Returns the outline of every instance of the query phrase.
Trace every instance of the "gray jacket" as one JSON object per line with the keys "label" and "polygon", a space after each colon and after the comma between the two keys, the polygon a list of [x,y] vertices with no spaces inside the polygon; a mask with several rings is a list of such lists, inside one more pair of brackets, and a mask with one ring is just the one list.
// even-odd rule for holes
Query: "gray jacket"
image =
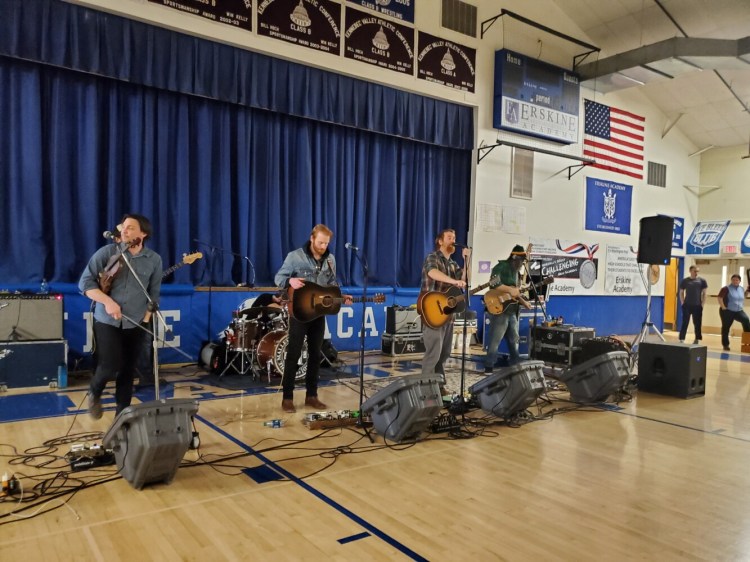
{"label": "gray jacket", "polygon": [[327,249],[319,262],[312,256],[309,240],[303,247],[288,253],[280,269],[275,276],[275,284],[283,289],[288,287],[290,278],[297,277],[323,286],[338,285],[336,281],[336,264],[334,256]]}

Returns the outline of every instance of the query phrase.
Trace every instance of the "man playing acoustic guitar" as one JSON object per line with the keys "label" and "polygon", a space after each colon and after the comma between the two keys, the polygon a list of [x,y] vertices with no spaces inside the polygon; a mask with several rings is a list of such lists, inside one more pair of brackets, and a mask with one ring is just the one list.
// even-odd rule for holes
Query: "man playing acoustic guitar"
{"label": "man playing acoustic guitar", "polygon": [[[487,352],[484,363],[485,373],[492,373],[498,353],[498,347],[503,337],[507,335],[509,354],[509,364],[513,365],[521,361],[518,348],[519,338],[518,318],[519,308],[516,302],[511,302],[513,304],[504,306],[501,313],[495,314],[488,313],[490,319],[485,338],[487,345]],[[500,261],[492,270],[491,278],[499,278],[499,284],[491,285],[491,289],[508,295],[528,309],[532,306],[522,298],[519,288],[520,282],[520,270],[526,258],[526,252],[522,246],[516,244],[507,260]]]}
{"label": "man playing acoustic guitar", "polygon": [[[145,332],[135,324],[142,321],[146,315],[148,300],[142,289],[133,277],[131,270],[122,262],[116,245],[108,244],[97,251],[91,258],[79,281],[79,290],[95,302],[93,330],[97,346],[97,369],[90,383],[88,407],[90,416],[96,420],[102,417],[101,395],[108,381],[116,379],[116,410],[118,414],[131,403],[136,359],[142,346]],[[126,247],[124,252],[154,303],[159,301],[162,276],[162,259],[156,252],[144,246],[145,239],[151,237],[152,231],[151,223],[146,217],[136,214],[126,214],[121,222],[121,245]]]}
{"label": "man playing acoustic guitar", "polygon": [[[461,269],[451,256],[455,251],[455,231],[451,229],[445,229],[439,234],[435,241],[435,251],[427,255],[422,267],[421,290],[422,294],[432,291],[445,291],[453,287],[466,288],[467,268]],[[450,320],[440,326],[433,328],[423,321],[423,340],[425,348],[425,353],[422,362],[422,374],[429,375],[434,373],[442,375],[443,381],[442,387],[445,383],[444,361],[451,355],[453,332],[453,322],[452,314]],[[471,253],[471,248],[464,248],[462,254],[465,264]]]}
{"label": "man playing acoustic guitar", "polygon": [[[282,400],[282,408],[284,412],[295,413],[293,394],[298,363],[306,336],[308,347],[308,361],[306,375],[306,394],[305,405],[320,410],[325,410],[328,406],[320,401],[317,394],[318,388],[318,373],[321,360],[321,350],[325,333],[325,316],[318,316],[304,323],[291,316],[289,320],[289,338],[282,382],[283,395]],[[324,286],[337,286],[335,257],[327,249],[333,233],[326,225],[318,224],[312,230],[309,241],[302,247],[289,253],[275,277],[275,283],[280,287],[286,289],[290,287],[296,290],[304,287],[306,281]],[[353,298],[349,295],[344,295],[344,304],[351,304]]]}

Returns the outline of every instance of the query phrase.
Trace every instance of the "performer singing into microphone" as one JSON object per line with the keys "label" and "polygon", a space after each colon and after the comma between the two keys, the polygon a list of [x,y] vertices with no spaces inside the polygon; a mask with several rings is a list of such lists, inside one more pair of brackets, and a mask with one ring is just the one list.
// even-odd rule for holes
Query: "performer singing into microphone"
{"label": "performer singing into microphone", "polygon": [[[132,398],[135,362],[147,332],[139,328],[134,322],[141,322],[146,315],[148,299],[127,265],[114,258],[119,254],[117,245],[109,244],[96,251],[89,261],[79,281],[79,290],[95,302],[93,327],[98,349],[96,372],[90,383],[88,405],[90,416],[96,420],[102,417],[101,395],[108,381],[116,379],[116,414],[129,406]],[[146,217],[136,214],[125,214],[121,222],[120,247],[126,247],[124,252],[153,302],[158,304],[162,277],[162,259],[156,252],[144,246],[144,241],[152,235],[151,223]],[[107,294],[100,287],[100,275],[108,264],[115,264],[106,275],[112,283]]]}
{"label": "performer singing into microphone", "polygon": [[[292,317],[289,321],[289,336],[282,385],[283,390],[282,405],[283,412],[295,413],[293,394],[297,369],[305,337],[308,345],[308,360],[306,374],[306,394],[305,405],[320,410],[325,410],[328,406],[318,399],[318,373],[321,360],[321,350],[325,334],[325,316],[320,316],[308,322],[301,322]],[[338,285],[336,278],[336,260],[327,248],[334,233],[326,225],[318,224],[312,230],[309,241],[302,247],[289,253],[275,277],[275,283],[280,287],[286,289],[290,286],[299,290],[308,281],[325,286]],[[353,298],[349,295],[344,295],[345,304],[351,304]]]}
{"label": "performer singing into microphone", "polygon": [[[424,261],[422,270],[421,291],[447,291],[452,285],[462,289],[466,287],[467,273],[466,268],[461,269],[451,256],[455,251],[455,231],[451,229],[442,230],[435,240],[435,251],[427,255]],[[453,318],[438,328],[432,328],[423,323],[423,340],[425,348],[425,352],[422,363],[422,373],[427,375],[435,373],[442,375],[443,381],[441,389],[445,382],[444,362],[451,354],[453,331]],[[471,253],[471,248],[463,247],[462,254],[465,264]]]}
{"label": "performer singing into microphone", "polygon": [[507,294],[518,301],[505,306],[500,314],[492,314],[488,313],[490,320],[485,339],[487,343],[487,352],[484,363],[485,373],[492,373],[498,353],[498,347],[504,336],[507,338],[509,353],[509,365],[514,365],[520,361],[518,346],[519,342],[519,309],[518,302],[528,309],[532,306],[522,298],[518,287],[521,281],[520,270],[527,257],[524,248],[519,245],[515,245],[507,259],[499,262],[492,270],[491,278],[499,277],[500,282],[490,286],[491,288]]}

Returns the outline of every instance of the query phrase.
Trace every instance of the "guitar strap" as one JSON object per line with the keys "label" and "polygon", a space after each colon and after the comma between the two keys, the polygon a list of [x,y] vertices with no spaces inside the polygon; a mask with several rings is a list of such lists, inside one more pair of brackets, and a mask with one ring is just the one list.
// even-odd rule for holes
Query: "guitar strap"
{"label": "guitar strap", "polygon": [[327,259],[328,266],[331,271],[333,275],[333,280],[332,285],[337,286],[338,286],[336,273],[332,258],[330,255]]}

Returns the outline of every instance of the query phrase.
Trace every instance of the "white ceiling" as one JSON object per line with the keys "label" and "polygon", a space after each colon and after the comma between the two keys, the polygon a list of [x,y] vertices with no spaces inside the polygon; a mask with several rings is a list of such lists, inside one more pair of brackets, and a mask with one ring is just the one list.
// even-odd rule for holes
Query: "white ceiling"
{"label": "white ceiling", "polygon": [[[600,61],[614,55],[675,37],[738,39],[750,36],[750,0],[552,0],[583,31],[586,37],[576,37],[602,48],[598,56]],[[745,108],[750,106],[750,64],[743,64],[741,60],[738,69],[717,71],[731,87],[732,92],[713,70],[697,70],[678,75],[674,79],[664,78],[640,86],[633,82],[671,121],[678,118],[675,127],[680,130],[700,149],[711,145],[721,147],[750,144],[750,114]],[[736,99],[732,91],[741,99]]]}

